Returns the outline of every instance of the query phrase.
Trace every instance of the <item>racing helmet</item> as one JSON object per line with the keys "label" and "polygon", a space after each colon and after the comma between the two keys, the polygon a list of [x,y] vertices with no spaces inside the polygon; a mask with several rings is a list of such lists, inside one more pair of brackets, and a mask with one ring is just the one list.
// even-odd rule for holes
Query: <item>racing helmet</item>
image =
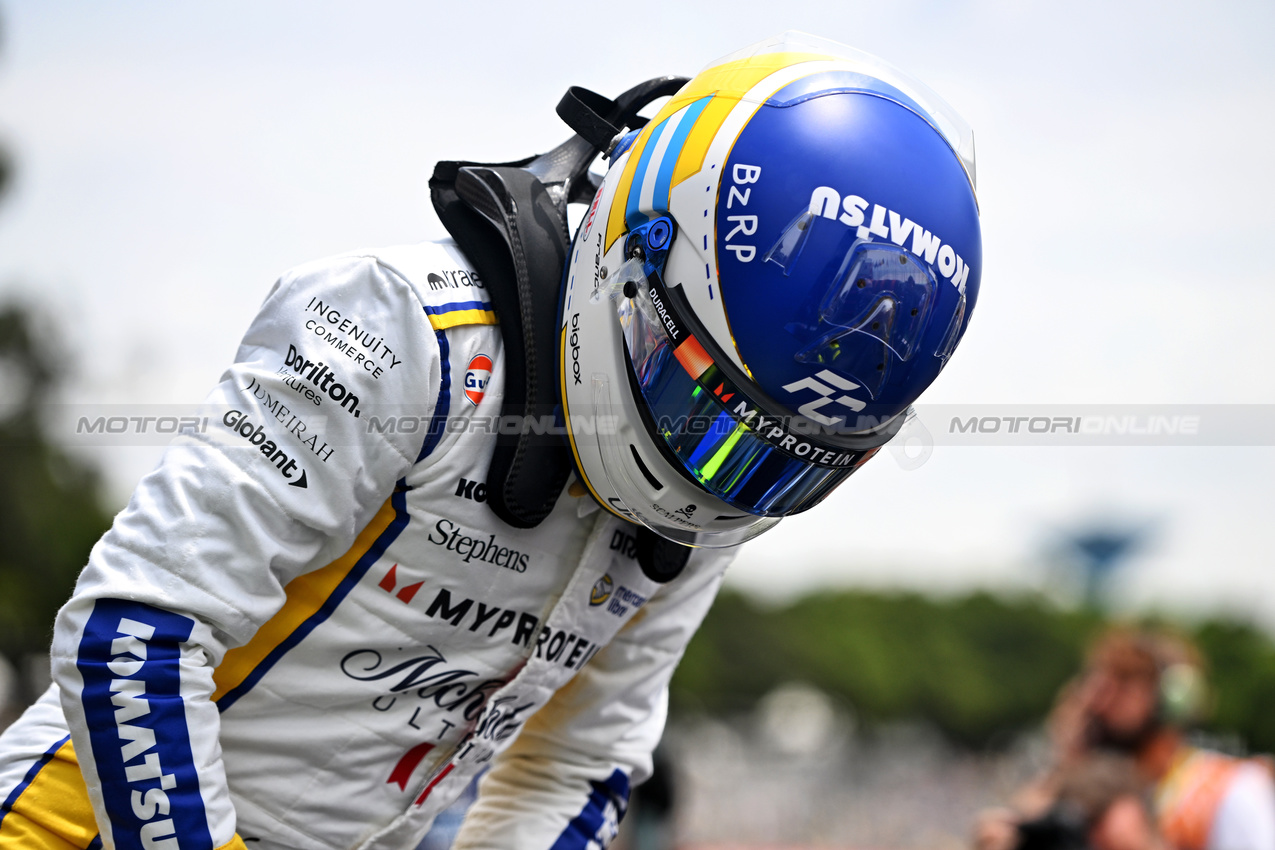
{"label": "racing helmet", "polygon": [[818,503],[901,430],[913,402],[947,364],[967,327],[979,290],[981,251],[972,133],[956,113],[926,87],[868,53],[791,31],[716,61],[680,89],[641,130],[616,137],[602,184],[576,233],[566,267],[560,314],[560,376],[564,417],[579,477],[602,507],[682,544],[696,546],[733,546]]}

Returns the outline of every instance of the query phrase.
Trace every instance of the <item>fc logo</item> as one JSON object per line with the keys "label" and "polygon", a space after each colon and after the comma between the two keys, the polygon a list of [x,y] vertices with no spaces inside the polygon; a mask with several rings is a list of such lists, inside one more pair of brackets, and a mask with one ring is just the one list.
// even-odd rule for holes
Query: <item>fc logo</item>
{"label": "fc logo", "polygon": [[[836,425],[840,417],[827,415],[819,411],[831,403],[838,403],[856,412],[863,410],[867,406],[864,402],[848,394],[851,390],[860,389],[859,385],[847,380],[828,370],[822,370],[813,377],[809,377],[784,385],[783,389],[793,394],[806,388],[818,393],[819,397],[800,406],[797,411],[808,418],[827,426]],[[841,390],[844,394],[835,396]]]}

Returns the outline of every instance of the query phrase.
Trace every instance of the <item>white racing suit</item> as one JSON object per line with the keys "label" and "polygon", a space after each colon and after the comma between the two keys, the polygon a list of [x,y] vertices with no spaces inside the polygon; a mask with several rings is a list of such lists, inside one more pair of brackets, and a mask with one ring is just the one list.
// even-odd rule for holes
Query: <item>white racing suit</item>
{"label": "white racing suit", "polygon": [[662,587],[645,578],[636,560],[634,529],[582,498],[564,493],[552,514],[534,530],[515,530],[485,506],[485,480],[501,412],[504,350],[486,290],[451,242],[343,256],[304,266],[284,276],[271,292],[209,403],[206,423],[177,439],[97,546],[57,624],[51,649],[55,686],[0,738],[0,846],[204,850],[216,848],[411,848],[479,771],[489,768],[457,847],[575,849],[606,845],[626,804],[629,787],[645,777],[664,722],[669,675],[713,598],[730,555],[698,550],[679,579]]}

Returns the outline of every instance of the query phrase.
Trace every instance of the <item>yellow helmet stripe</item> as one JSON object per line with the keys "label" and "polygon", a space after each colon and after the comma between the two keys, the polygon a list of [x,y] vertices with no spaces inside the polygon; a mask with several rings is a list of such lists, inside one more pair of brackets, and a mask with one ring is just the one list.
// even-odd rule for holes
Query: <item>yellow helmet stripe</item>
{"label": "yellow helmet stripe", "polygon": [[650,140],[654,128],[688,103],[716,94],[698,116],[685,141],[673,172],[672,185],[677,185],[701,170],[707,150],[737,100],[767,76],[781,69],[800,62],[828,59],[833,57],[809,53],[769,53],[725,63],[703,71],[673,96],[641,132],[631,148],[608,216],[605,243],[607,250],[626,231],[625,212],[634,176],[642,151]]}

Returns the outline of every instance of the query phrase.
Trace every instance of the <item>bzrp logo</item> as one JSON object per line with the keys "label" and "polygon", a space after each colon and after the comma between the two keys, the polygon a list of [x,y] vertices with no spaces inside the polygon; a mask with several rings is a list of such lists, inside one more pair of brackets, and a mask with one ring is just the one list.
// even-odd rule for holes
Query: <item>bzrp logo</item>
{"label": "bzrp logo", "polygon": [[[745,238],[756,234],[758,226],[758,215],[737,214],[725,216],[727,223],[733,225],[726,234],[724,248],[734,253],[737,261],[744,263],[750,262],[756,255],[756,246],[749,244],[729,244],[734,237],[742,234]],[[735,185],[730,186],[726,206],[727,210],[734,209],[736,200],[742,209],[748,205],[751,192],[751,186],[741,193],[738,186],[757,183],[761,173],[761,166],[735,164],[732,170],[732,177]]]}
{"label": "bzrp logo", "polygon": [[590,594],[590,606],[596,607],[606,603],[612,594],[613,586],[613,580],[609,574],[606,574],[596,582],[593,587]]}
{"label": "bzrp logo", "polygon": [[492,360],[486,355],[480,353],[469,362],[464,380],[464,392],[468,400],[477,407],[484,397],[486,387],[490,379],[493,366]]}
{"label": "bzrp logo", "polygon": [[783,389],[791,393],[804,389],[810,389],[819,394],[820,398],[808,402],[798,407],[798,412],[812,420],[827,426],[836,425],[840,417],[826,416],[818,411],[830,403],[838,403],[855,412],[863,410],[866,406],[865,402],[848,395],[833,396],[839,390],[847,392],[860,388],[859,385],[845,379],[828,370],[822,370],[813,377],[809,377],[784,385]]}

